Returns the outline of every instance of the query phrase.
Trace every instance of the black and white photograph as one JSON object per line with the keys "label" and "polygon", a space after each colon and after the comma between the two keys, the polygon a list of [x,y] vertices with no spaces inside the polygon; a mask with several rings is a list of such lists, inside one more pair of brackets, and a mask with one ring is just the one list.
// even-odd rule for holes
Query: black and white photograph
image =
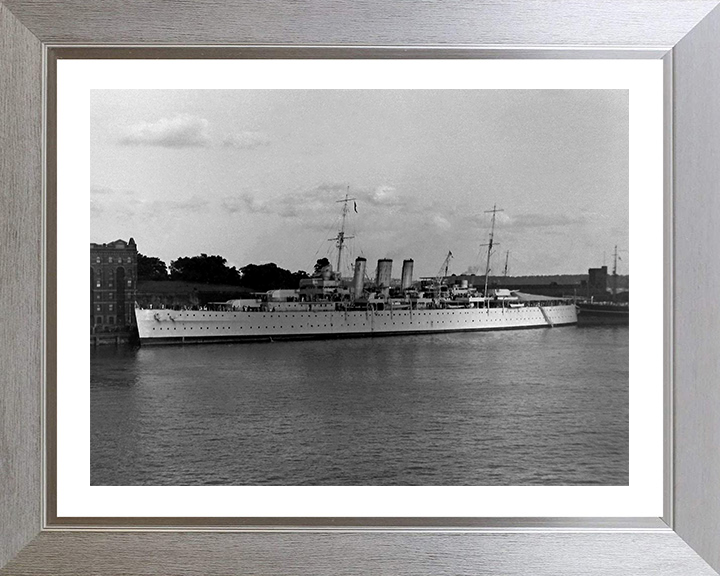
{"label": "black and white photograph", "polygon": [[629,386],[630,376],[629,91],[618,89],[334,90],[266,89],[94,89],[90,97],[90,482],[92,486],[629,486]]}
{"label": "black and white photograph", "polygon": [[7,574],[434,574],[709,576],[720,568],[720,399],[717,326],[720,161],[720,0],[592,3],[579,0],[331,3],[0,0],[0,196],[0,306],[0,576]]}

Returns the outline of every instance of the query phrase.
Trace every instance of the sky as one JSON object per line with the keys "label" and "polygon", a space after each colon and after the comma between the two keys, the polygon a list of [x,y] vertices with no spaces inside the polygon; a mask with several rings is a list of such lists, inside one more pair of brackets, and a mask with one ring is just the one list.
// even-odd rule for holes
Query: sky
{"label": "sky", "polygon": [[614,245],[622,252],[617,272],[627,274],[629,233],[628,92],[624,90],[92,90],[91,101],[91,243],[134,238],[141,253],[169,262],[181,256],[218,253],[234,266],[272,262],[285,269],[311,271],[317,258],[337,259],[333,239],[341,226],[342,198],[352,198],[346,220],[347,241],[342,268],[345,276],[355,256],[366,256],[371,271],[380,257],[394,259],[393,276],[399,278],[402,259],[413,258],[416,277],[437,275],[448,252],[453,252],[449,273],[484,272],[491,208],[498,207],[491,272],[502,274],[507,250],[509,275],[580,273],[604,263],[611,267]]}

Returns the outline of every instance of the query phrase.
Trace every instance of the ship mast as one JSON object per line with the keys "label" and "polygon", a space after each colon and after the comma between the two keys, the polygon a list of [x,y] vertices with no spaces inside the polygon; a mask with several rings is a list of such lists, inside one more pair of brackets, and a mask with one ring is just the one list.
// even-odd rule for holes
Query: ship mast
{"label": "ship mast", "polygon": [[496,218],[496,214],[505,210],[502,209],[497,209],[495,204],[492,210],[485,211],[485,213],[492,213],[491,230],[489,236],[489,241],[487,245],[487,255],[484,286],[484,298],[487,299],[487,292],[490,269],[490,265],[492,250],[494,243],[494,231]]}
{"label": "ship mast", "polygon": [[616,299],[617,289],[617,270],[618,252],[618,248],[615,244],[614,253],[613,278],[613,292],[612,290],[613,301],[617,300]]}
{"label": "ship mast", "polygon": [[349,198],[349,188],[344,199],[336,201],[336,203],[343,203],[341,227],[336,237],[328,240],[336,241],[336,246],[338,251],[336,272],[337,271],[340,278],[342,277],[341,270],[342,253],[345,241],[354,238],[353,236],[345,236],[345,226],[348,209],[348,202],[357,200],[354,198]]}

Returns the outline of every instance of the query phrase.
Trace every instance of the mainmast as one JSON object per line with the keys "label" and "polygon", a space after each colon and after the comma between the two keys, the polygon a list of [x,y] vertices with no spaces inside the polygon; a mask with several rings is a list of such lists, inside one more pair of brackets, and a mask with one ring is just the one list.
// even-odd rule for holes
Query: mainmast
{"label": "mainmast", "polygon": [[354,238],[353,236],[345,236],[345,226],[348,209],[348,202],[357,200],[354,198],[349,198],[349,188],[344,199],[336,201],[336,203],[343,203],[341,227],[336,237],[328,240],[336,241],[336,246],[338,251],[336,271],[340,277],[342,277],[341,270],[342,253],[345,241]]}
{"label": "mainmast", "polygon": [[615,301],[617,292],[617,270],[618,252],[618,248],[615,244],[614,253],[613,278],[613,287],[612,291],[613,301]]}
{"label": "mainmast", "polygon": [[492,210],[485,211],[485,213],[492,213],[491,230],[489,236],[489,241],[487,245],[487,256],[485,276],[484,289],[484,298],[487,298],[488,283],[490,270],[490,265],[492,250],[494,243],[494,230],[496,218],[496,214],[505,210],[501,209],[497,209],[495,204]]}

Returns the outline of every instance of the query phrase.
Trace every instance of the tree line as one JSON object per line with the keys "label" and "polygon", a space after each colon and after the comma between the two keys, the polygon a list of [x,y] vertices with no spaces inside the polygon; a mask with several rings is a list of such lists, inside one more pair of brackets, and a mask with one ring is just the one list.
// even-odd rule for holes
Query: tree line
{"label": "tree line", "polygon": [[[298,287],[300,279],[309,277],[307,272],[300,270],[294,272],[278,267],[275,263],[257,264],[249,264],[239,269],[233,266],[228,266],[226,259],[218,255],[208,255],[203,253],[198,256],[184,257],[171,261],[169,267],[159,258],[138,253],[137,262],[138,280],[168,281],[181,281],[211,284],[217,284],[246,287],[255,291],[262,291],[281,288],[293,289]],[[324,257],[315,264],[315,272],[329,263]]]}

